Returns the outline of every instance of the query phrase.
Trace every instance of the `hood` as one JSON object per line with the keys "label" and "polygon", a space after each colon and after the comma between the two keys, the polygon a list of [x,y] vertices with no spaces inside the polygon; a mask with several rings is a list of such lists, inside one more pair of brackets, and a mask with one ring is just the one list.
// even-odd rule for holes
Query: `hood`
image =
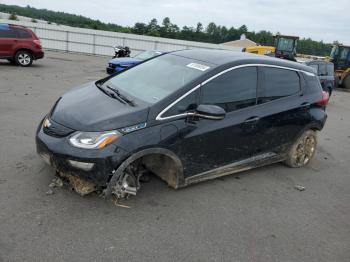
{"label": "hood", "polygon": [[128,57],[125,57],[121,58],[116,58],[109,60],[109,63],[116,64],[136,64],[141,62],[141,60],[134,58]]}
{"label": "hood", "polygon": [[116,99],[110,97],[96,87],[95,83],[92,82],[72,90],[63,95],[56,105],[51,115],[51,119],[56,122],[69,128],[80,131],[103,131],[112,130],[137,124],[146,122],[149,108],[147,104],[137,101],[134,107],[127,104],[124,104]]}

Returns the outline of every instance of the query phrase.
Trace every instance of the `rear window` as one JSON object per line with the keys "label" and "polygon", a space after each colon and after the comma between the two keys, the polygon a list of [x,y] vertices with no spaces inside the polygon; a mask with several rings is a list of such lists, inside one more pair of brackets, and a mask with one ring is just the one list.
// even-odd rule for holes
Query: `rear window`
{"label": "rear window", "polygon": [[306,81],[306,87],[304,91],[305,94],[314,93],[316,93],[321,92],[322,88],[320,82],[319,83],[319,78],[313,75],[306,74],[304,73],[303,75]]}
{"label": "rear window", "polygon": [[328,63],[327,66],[327,75],[332,76],[334,75],[334,65],[332,63]]}
{"label": "rear window", "polygon": [[274,68],[262,67],[263,81],[263,85],[262,90],[259,90],[259,95],[258,102],[262,103],[289,96],[296,94],[300,92],[300,79],[298,73],[295,71],[284,69]]}
{"label": "rear window", "polygon": [[19,38],[24,39],[28,38],[32,38],[31,32],[30,34],[28,31],[26,31],[21,29],[17,29],[18,35]]}
{"label": "rear window", "polygon": [[9,28],[7,29],[1,29],[0,27],[0,38],[17,38],[17,34],[15,30]]}

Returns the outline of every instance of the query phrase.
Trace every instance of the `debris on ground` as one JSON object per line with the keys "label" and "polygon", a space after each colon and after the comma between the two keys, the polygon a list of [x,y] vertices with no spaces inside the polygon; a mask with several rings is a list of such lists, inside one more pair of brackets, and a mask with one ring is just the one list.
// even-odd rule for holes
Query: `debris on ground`
{"label": "debris on ground", "polygon": [[306,188],[303,186],[299,185],[295,185],[294,188],[300,191],[305,191]]}
{"label": "debris on ground", "polygon": [[38,226],[42,226],[43,224],[43,222],[40,216],[38,216],[36,217],[37,223]]}
{"label": "debris on ground", "polygon": [[46,195],[53,195],[54,193],[54,191],[50,188],[46,193]]}
{"label": "debris on ground", "polygon": [[[89,181],[87,181],[77,177],[70,174],[63,173],[59,173],[58,175],[66,180],[68,180],[69,184],[73,187],[74,191],[83,196],[93,192],[96,191],[96,185],[93,183]],[[59,178],[62,183],[63,186],[63,181]]]}
{"label": "debris on ground", "polygon": [[109,247],[104,249],[105,252],[114,250],[116,248],[113,246]]}
{"label": "debris on ground", "polygon": [[56,178],[55,177],[49,185],[50,188],[61,187],[63,186],[63,182],[61,178],[57,177]]}
{"label": "debris on ground", "polygon": [[132,207],[118,203],[118,198],[117,198],[114,200],[111,201],[113,202],[115,206],[120,207],[126,208],[130,209]]}

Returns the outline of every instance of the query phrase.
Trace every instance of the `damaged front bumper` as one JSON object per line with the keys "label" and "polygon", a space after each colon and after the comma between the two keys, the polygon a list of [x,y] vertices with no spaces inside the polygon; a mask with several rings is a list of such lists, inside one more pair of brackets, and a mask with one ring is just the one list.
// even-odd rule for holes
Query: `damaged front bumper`
{"label": "damaged front bumper", "polygon": [[37,152],[46,163],[54,167],[57,171],[57,175],[73,186],[73,187],[79,194],[84,195],[93,191],[106,187],[112,175],[112,173],[120,164],[127,154],[124,150],[112,144],[103,149],[82,149],[73,147],[68,141],[67,137],[54,137],[44,133],[40,124],[36,136],[36,142]]}

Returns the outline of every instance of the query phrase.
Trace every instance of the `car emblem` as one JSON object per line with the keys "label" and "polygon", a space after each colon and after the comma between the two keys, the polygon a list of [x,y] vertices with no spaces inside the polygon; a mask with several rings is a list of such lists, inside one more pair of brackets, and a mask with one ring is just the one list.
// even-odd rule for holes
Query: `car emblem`
{"label": "car emblem", "polygon": [[47,119],[46,118],[43,125],[45,128],[49,128],[51,126],[51,122]]}

